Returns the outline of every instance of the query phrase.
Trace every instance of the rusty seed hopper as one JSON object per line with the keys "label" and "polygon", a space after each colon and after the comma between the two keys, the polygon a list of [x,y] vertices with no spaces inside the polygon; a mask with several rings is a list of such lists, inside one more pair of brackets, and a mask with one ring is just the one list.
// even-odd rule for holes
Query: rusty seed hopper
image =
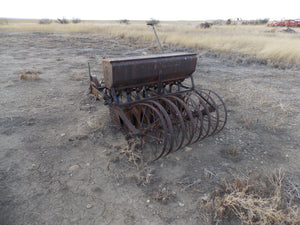
{"label": "rusty seed hopper", "polygon": [[[225,126],[227,119],[227,113],[225,105],[223,101],[215,92],[206,89],[196,90],[194,87],[193,74],[195,70],[197,58],[196,54],[186,53],[174,53],[170,54],[151,55],[138,57],[103,59],[103,70],[104,80],[100,83],[96,77],[90,74],[90,84],[91,92],[99,99],[103,99],[111,109],[113,121],[119,128],[125,131],[128,137],[137,137],[141,140],[143,147],[143,151],[147,151],[146,155],[149,160],[155,160],[170,153],[178,150],[190,144],[194,143],[218,132]],[[186,80],[190,80],[190,85],[186,85]]]}

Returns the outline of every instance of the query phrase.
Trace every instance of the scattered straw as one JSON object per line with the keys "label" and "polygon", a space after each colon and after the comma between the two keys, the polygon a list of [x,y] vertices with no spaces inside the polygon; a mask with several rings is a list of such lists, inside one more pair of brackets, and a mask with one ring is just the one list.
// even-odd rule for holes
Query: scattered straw
{"label": "scattered straw", "polygon": [[267,175],[256,172],[252,173],[249,178],[236,178],[230,183],[224,180],[222,187],[222,191],[218,190],[212,195],[208,197],[206,196],[201,199],[205,204],[206,208],[211,214],[216,223],[219,221],[236,217],[244,224],[291,224],[295,225],[300,223],[300,206],[293,203],[294,197],[291,197],[291,192],[284,187],[285,181],[285,174],[281,168],[274,173]]}
{"label": "scattered straw", "polygon": [[124,149],[120,151],[121,156],[122,155],[124,155],[127,157],[128,161],[133,163],[137,169],[141,167],[139,166],[142,166],[143,162],[141,155],[139,151],[137,151],[140,147],[141,144],[140,143],[139,139],[132,138],[134,139],[128,139],[128,146]]}
{"label": "scattered straw", "polygon": [[39,75],[40,73],[41,75],[41,71],[35,69],[31,69],[29,70],[25,70],[21,73],[20,78],[20,80],[31,80],[36,81],[41,79]]}
{"label": "scattered straw", "polygon": [[174,200],[176,196],[176,193],[173,191],[172,191],[165,187],[162,187],[160,186],[157,191],[155,195],[153,196],[153,200],[154,199],[163,203],[164,204],[166,204],[172,200]]}

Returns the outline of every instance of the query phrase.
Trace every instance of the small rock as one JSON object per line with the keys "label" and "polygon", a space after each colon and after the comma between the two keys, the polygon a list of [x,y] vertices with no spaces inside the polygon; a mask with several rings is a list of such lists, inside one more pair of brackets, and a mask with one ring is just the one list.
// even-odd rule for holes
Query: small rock
{"label": "small rock", "polygon": [[87,140],[88,139],[88,135],[77,135],[76,138],[78,140]]}
{"label": "small rock", "polygon": [[89,167],[90,165],[90,163],[86,163],[86,166]]}
{"label": "small rock", "polygon": [[74,165],[69,168],[70,171],[74,171],[80,168],[80,166],[78,165]]}
{"label": "small rock", "polygon": [[225,167],[229,166],[229,163],[225,162],[223,162],[222,161],[221,166]]}
{"label": "small rock", "polygon": [[61,137],[65,136],[65,133],[63,133],[62,132]]}
{"label": "small rock", "polygon": [[150,203],[150,200],[149,199],[145,202]]}
{"label": "small rock", "polygon": [[185,152],[189,152],[193,150],[192,149],[191,147],[186,147],[185,150]]}
{"label": "small rock", "polygon": [[102,191],[102,189],[100,187],[96,186],[92,188],[92,191],[97,193],[101,193]]}
{"label": "small rock", "polygon": [[205,195],[200,198],[203,202],[207,203],[205,202],[208,202],[211,198],[209,194],[208,194]]}
{"label": "small rock", "polygon": [[182,207],[184,206],[184,203],[180,202],[178,202],[179,206]]}
{"label": "small rock", "polygon": [[77,136],[73,136],[69,138],[69,141],[82,140],[87,140],[88,139],[88,135],[75,135]]}
{"label": "small rock", "polygon": [[93,205],[91,204],[87,204],[86,208],[89,209],[93,207]]}

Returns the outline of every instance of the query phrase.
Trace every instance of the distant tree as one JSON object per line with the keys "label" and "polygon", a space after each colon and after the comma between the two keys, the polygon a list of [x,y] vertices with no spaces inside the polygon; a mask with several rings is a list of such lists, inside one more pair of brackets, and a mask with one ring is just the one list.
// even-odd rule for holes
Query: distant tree
{"label": "distant tree", "polygon": [[69,22],[64,16],[63,19],[59,19],[58,17],[57,22],[57,23],[64,24],[68,24]]}
{"label": "distant tree", "polygon": [[196,27],[207,29],[205,28],[209,28],[214,24],[206,22],[205,22],[203,23],[202,23]]}
{"label": "distant tree", "polygon": [[149,25],[152,26],[157,25],[161,22],[160,21],[153,18],[150,19],[150,20],[146,22],[148,26]]}
{"label": "distant tree", "polygon": [[266,19],[261,19],[259,20],[259,24],[267,24],[269,22],[269,18],[264,18]]}
{"label": "distant tree", "polygon": [[127,24],[128,25],[130,23],[129,20],[125,19],[121,19],[123,20],[120,20],[120,24]]}

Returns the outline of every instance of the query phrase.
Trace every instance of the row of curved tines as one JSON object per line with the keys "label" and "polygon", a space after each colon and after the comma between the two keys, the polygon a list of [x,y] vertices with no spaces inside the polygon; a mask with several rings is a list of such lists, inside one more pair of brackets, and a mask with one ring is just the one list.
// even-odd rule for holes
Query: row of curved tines
{"label": "row of curved tines", "polygon": [[[140,131],[140,135],[143,145],[148,145],[143,150],[148,151],[148,157],[155,160],[170,153],[178,150],[186,146],[201,140],[222,130],[226,123],[227,119],[227,111],[223,100],[214,92],[210,90],[202,90],[186,89],[172,93],[172,90],[163,94],[158,94],[157,90],[152,90],[148,98],[138,99],[130,92],[130,99],[126,98],[127,102],[119,105],[133,126]],[[126,128],[126,123],[121,120],[121,124]],[[129,133],[131,129],[127,129]]]}

